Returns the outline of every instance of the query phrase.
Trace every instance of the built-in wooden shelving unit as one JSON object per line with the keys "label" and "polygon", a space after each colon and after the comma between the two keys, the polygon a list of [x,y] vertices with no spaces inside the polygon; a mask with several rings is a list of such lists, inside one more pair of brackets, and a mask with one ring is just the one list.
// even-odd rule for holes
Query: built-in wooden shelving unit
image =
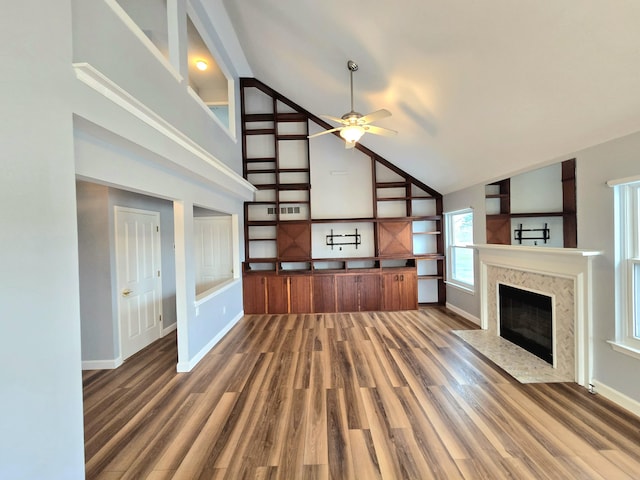
{"label": "built-in wooden shelving unit", "polygon": [[[308,139],[310,122],[328,130],[331,126],[256,79],[244,78],[240,81],[242,130],[243,176],[259,189],[256,201],[245,203],[245,259],[243,269],[246,313],[291,313],[369,310],[415,309],[419,303],[444,303],[444,245],[442,235],[442,195],[362,145],[354,147],[371,159],[372,217],[312,218],[310,148]],[[311,247],[313,225],[343,225],[352,224],[369,226],[372,255],[355,257],[337,256],[314,255]],[[355,233],[334,235],[354,237]]]}

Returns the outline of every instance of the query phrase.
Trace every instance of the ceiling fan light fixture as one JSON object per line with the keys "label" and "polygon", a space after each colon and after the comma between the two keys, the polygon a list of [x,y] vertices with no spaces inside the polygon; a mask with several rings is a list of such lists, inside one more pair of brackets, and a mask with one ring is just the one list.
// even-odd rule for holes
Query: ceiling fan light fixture
{"label": "ceiling fan light fixture", "polygon": [[362,137],[365,132],[365,130],[362,126],[358,125],[352,125],[344,127],[340,131],[340,136],[346,141],[350,143],[354,143],[358,141]]}

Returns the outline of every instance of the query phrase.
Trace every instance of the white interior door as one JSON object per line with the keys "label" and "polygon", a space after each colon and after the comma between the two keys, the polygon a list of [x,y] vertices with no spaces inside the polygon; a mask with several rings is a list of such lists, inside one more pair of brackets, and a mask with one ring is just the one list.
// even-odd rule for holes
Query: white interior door
{"label": "white interior door", "polygon": [[210,216],[208,217],[194,217],[196,270],[196,293],[198,294],[211,288],[216,285],[233,277],[232,216]]}
{"label": "white interior door", "polygon": [[161,331],[161,289],[160,266],[161,262],[159,225],[161,220],[159,212],[148,211],[115,206],[115,221],[118,306],[122,360],[127,358],[159,338]]}

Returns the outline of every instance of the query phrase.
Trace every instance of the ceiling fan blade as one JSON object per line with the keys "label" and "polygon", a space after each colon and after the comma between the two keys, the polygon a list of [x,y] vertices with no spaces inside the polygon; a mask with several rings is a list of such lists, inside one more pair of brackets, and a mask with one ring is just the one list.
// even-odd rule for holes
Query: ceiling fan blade
{"label": "ceiling fan blade", "polygon": [[325,130],[308,136],[307,138],[313,138],[322,135],[330,133],[341,130],[344,127],[336,127],[336,128]]}
{"label": "ceiling fan blade", "polygon": [[378,135],[389,136],[393,136],[397,134],[398,133],[397,131],[381,127],[370,125],[364,125],[363,127],[365,131],[366,132]]}
{"label": "ceiling fan blade", "polygon": [[360,124],[369,123],[388,117],[392,115],[388,110],[384,109],[380,109],[380,110],[370,113],[360,118],[359,121]]}
{"label": "ceiling fan blade", "polygon": [[357,142],[351,142],[345,141],[345,149],[353,149],[355,146]]}
{"label": "ceiling fan blade", "polygon": [[347,122],[341,118],[336,117],[328,115],[319,115],[323,118],[330,120],[334,122],[343,124],[347,124]]}

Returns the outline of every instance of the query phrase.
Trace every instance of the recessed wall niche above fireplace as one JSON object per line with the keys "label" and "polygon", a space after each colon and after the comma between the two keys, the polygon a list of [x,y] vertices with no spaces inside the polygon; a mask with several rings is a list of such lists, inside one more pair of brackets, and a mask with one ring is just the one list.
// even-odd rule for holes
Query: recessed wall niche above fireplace
{"label": "recessed wall niche above fireplace", "polygon": [[551,296],[499,283],[499,335],[553,365],[553,312]]}

